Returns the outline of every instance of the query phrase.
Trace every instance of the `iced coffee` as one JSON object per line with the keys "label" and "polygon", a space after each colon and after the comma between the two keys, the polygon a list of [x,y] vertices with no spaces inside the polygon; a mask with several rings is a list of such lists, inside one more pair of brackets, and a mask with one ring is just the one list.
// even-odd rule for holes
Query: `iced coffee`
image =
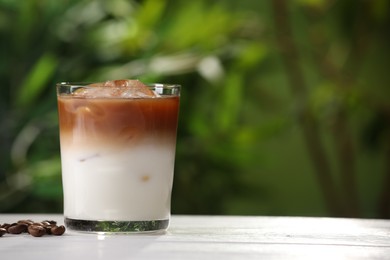
{"label": "iced coffee", "polygon": [[101,232],[138,232],[164,230],[169,226],[171,194],[173,179],[180,90],[180,86],[159,84],[147,85],[135,80],[117,80],[91,84],[74,84],[62,83],[57,85],[57,91],[60,133],[62,176],[63,183],[65,223],[70,230]]}

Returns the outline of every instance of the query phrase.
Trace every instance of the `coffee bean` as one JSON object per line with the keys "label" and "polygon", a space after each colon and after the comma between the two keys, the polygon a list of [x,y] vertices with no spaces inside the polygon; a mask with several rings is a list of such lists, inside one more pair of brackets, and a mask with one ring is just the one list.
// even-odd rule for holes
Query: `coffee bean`
{"label": "coffee bean", "polygon": [[62,233],[63,235],[65,231],[65,227],[62,225],[60,226],[53,226],[51,229],[51,234],[58,236],[62,235]]}
{"label": "coffee bean", "polygon": [[12,223],[10,224],[9,224],[7,229],[10,227],[15,226],[18,224],[16,223]]}
{"label": "coffee bean", "polygon": [[21,224],[17,224],[9,227],[8,229],[8,233],[13,234],[20,234],[27,231],[28,224],[24,224],[20,223]]}
{"label": "coffee bean", "polygon": [[29,234],[30,234],[35,237],[39,237],[43,236],[46,232],[46,229],[44,227],[37,225],[30,225],[28,228],[28,230]]}
{"label": "coffee bean", "polygon": [[9,233],[9,228],[17,225],[17,223],[13,223],[11,224],[6,224],[4,228],[8,231],[6,232]]}
{"label": "coffee bean", "polygon": [[40,222],[33,222],[31,225],[44,227],[44,225]]}
{"label": "coffee bean", "polygon": [[29,219],[26,220],[20,220],[16,223],[8,224],[9,223],[0,224],[0,236],[2,236],[6,233],[15,234],[20,234],[24,232],[27,232],[33,236],[38,237],[42,236],[46,234],[59,236],[65,233],[65,227],[61,225],[62,226],[56,226],[56,221],[52,220],[45,220],[41,222],[35,222]]}
{"label": "coffee bean", "polygon": [[51,224],[51,225],[55,225],[58,223],[56,221],[52,220],[45,220],[41,222],[47,222]]}
{"label": "coffee bean", "polygon": [[41,222],[33,222],[32,224],[28,226],[28,231],[27,232],[31,234],[30,231],[31,227],[40,227],[44,228]]}
{"label": "coffee bean", "polygon": [[0,237],[1,237],[8,232],[7,231],[5,228],[4,228],[0,228]]}
{"label": "coffee bean", "polygon": [[49,224],[51,225],[44,226],[46,230],[47,235],[48,234],[52,234],[52,228],[57,227],[55,224]]}
{"label": "coffee bean", "polygon": [[16,223],[21,224],[19,223],[30,225],[35,222],[31,221],[33,220],[20,220]]}
{"label": "coffee bean", "polygon": [[50,222],[45,220],[46,221],[43,221],[41,222],[44,227],[50,226],[51,225]]}
{"label": "coffee bean", "polygon": [[1,225],[0,224],[0,228],[4,228],[4,229],[8,230],[8,229],[11,225],[12,224],[5,223]]}

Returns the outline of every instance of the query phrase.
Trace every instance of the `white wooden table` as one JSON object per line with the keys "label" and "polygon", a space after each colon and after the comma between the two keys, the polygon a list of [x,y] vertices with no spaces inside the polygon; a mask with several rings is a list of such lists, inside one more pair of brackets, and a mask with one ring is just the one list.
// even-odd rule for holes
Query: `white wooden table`
{"label": "white wooden table", "polygon": [[[173,216],[169,230],[165,234],[103,235],[75,233],[67,231],[64,235],[57,237],[53,236],[33,237],[27,234],[19,235],[7,234],[0,238],[0,260],[23,259],[36,260],[53,259],[57,260],[66,259],[111,259],[115,260],[128,259],[226,259],[390,259],[390,220],[337,219],[333,218],[264,217],[224,216]],[[0,214],[0,223],[13,222],[22,219],[31,219],[35,221],[41,221],[45,219],[53,219],[62,224],[63,220],[61,215],[36,215],[32,214],[16,215]]]}

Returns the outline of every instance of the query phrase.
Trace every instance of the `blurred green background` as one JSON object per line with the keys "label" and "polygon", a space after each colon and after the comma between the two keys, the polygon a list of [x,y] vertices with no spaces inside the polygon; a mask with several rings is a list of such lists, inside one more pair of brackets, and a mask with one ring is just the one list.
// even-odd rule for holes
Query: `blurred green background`
{"label": "blurred green background", "polygon": [[58,1],[46,0],[0,0],[0,213],[62,212],[62,194],[55,83],[65,81],[77,82],[127,78],[137,78],[143,81],[177,83],[183,86],[182,93],[175,176],[171,211],[176,214],[215,214],[321,216],[383,218],[390,218],[390,12],[390,2],[386,0],[249,0],[245,1],[179,0],[109,0],[105,1],[75,0]]}

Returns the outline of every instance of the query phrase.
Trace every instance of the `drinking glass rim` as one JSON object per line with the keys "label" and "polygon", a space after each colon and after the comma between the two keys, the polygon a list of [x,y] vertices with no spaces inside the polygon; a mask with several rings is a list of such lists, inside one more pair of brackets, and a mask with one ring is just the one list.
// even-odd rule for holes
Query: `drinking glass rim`
{"label": "drinking glass rim", "polygon": [[[81,82],[61,82],[56,84],[57,96],[73,96],[73,93],[79,89],[102,89],[107,88],[114,89],[122,89],[127,87],[119,86],[110,87],[98,86],[88,86],[95,83]],[[162,97],[173,96],[180,96],[181,89],[181,85],[176,84],[158,83],[144,83],[148,88],[158,94]],[[99,98],[98,96],[92,97],[85,96],[85,98]],[[111,97],[117,99],[119,98],[124,98],[120,96]],[[77,95],[73,97],[77,98]]]}
{"label": "drinking glass rim", "polygon": [[[105,88],[107,87],[101,86],[88,86],[92,84],[96,84],[98,82],[58,82],[60,83],[56,83],[56,87],[64,86],[67,87],[75,87],[94,88]],[[181,86],[180,84],[160,83],[142,83],[149,87],[156,87],[169,89],[172,88],[172,89],[177,88],[181,88]],[[122,88],[122,86],[116,86],[114,87],[109,87],[112,88]]]}

